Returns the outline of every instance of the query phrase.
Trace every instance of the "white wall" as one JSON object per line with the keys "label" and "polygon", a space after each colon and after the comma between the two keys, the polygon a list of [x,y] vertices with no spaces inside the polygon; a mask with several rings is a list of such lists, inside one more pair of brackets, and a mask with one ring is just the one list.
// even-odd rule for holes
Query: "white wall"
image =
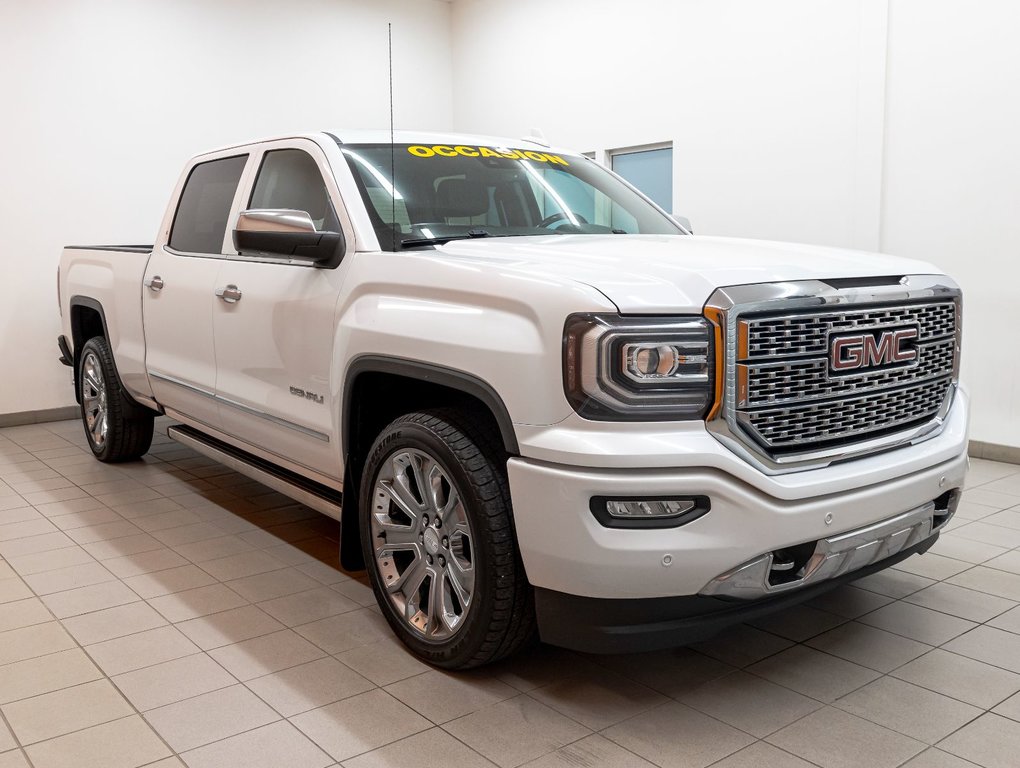
{"label": "white wall", "polygon": [[0,390],[0,415],[73,404],[68,370],[58,363],[55,342],[59,329],[55,293],[55,269],[64,243],[151,243],[175,181],[189,156],[216,146],[277,133],[347,127],[383,127],[389,123],[386,22],[393,21],[397,127],[451,128],[450,5],[432,0],[290,0],[284,4],[235,0],[50,0],[0,3],[0,316],[0,360],[4,361]]}
{"label": "white wall", "polygon": [[882,249],[933,261],[955,277],[964,287],[964,360],[966,380],[975,399],[971,436],[984,441],[1020,447],[1020,242],[1020,46],[1016,43],[1020,22],[1020,4],[1004,0],[967,3],[956,0],[893,0],[891,4]]}
{"label": "white wall", "polygon": [[454,125],[458,130],[520,134],[539,127],[550,141],[586,150],[673,140],[675,161],[674,210],[690,217],[697,232],[857,247],[931,260],[958,279],[965,289],[964,379],[974,398],[972,438],[1020,448],[1020,345],[1009,336],[1020,320],[1020,215],[1020,51],[1015,39],[1020,23],[1020,5],[1007,0],[655,0],[572,2],[568,0],[456,0],[453,5]]}

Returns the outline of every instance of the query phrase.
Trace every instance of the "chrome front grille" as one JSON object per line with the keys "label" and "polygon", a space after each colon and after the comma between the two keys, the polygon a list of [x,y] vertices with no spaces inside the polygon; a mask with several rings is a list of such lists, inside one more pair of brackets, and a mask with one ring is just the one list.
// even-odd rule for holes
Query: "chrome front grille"
{"label": "chrome front grille", "polygon": [[[887,306],[842,307],[838,309],[743,314],[736,322],[736,354],[731,369],[736,380],[734,419],[768,454],[777,455],[825,446],[845,445],[934,420],[953,385],[957,348],[957,303],[952,300]],[[834,339],[850,334],[879,339],[884,332],[905,328],[916,334],[910,347],[917,350],[915,359],[906,364],[875,365],[847,372],[836,372],[832,359]]]}

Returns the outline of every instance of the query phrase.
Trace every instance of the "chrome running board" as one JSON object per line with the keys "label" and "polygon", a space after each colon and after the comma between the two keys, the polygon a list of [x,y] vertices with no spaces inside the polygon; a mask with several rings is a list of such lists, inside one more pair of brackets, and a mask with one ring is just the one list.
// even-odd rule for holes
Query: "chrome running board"
{"label": "chrome running board", "polygon": [[166,432],[171,439],[236,471],[317,511],[340,521],[342,503],[342,496],[339,492],[291,472],[184,425],[172,425]]}

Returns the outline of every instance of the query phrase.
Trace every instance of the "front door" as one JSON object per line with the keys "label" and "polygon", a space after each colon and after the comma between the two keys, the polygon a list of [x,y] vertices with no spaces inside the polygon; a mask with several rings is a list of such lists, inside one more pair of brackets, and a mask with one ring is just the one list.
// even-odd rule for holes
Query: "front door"
{"label": "front door", "polygon": [[[330,370],[335,332],[335,311],[347,263],[331,269],[319,268],[309,263],[263,255],[236,255],[224,260],[216,288],[224,295],[217,300],[213,313],[217,371],[217,394],[223,431],[275,456],[338,481],[342,475],[332,413],[337,406],[330,394]],[[332,178],[320,149],[311,141],[296,140],[274,146],[263,154],[245,209],[289,209],[307,212],[321,231],[339,231],[341,225],[324,178]]]}
{"label": "front door", "polygon": [[227,223],[248,157],[244,154],[199,162],[190,171],[181,194],[167,243],[156,247],[147,264],[142,292],[146,368],[156,400],[165,407],[206,425],[216,427],[218,423],[218,408],[214,397],[216,389],[216,365],[213,332],[213,315],[217,277],[223,262],[223,247]]}

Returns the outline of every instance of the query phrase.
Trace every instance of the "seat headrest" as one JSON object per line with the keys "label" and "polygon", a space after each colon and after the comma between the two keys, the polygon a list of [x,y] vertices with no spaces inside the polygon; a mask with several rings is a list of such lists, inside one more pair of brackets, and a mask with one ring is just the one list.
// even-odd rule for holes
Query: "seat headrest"
{"label": "seat headrest", "polygon": [[485,213],[489,208],[488,194],[485,185],[478,181],[458,178],[451,178],[440,181],[436,189],[436,215],[446,218],[474,217]]}

